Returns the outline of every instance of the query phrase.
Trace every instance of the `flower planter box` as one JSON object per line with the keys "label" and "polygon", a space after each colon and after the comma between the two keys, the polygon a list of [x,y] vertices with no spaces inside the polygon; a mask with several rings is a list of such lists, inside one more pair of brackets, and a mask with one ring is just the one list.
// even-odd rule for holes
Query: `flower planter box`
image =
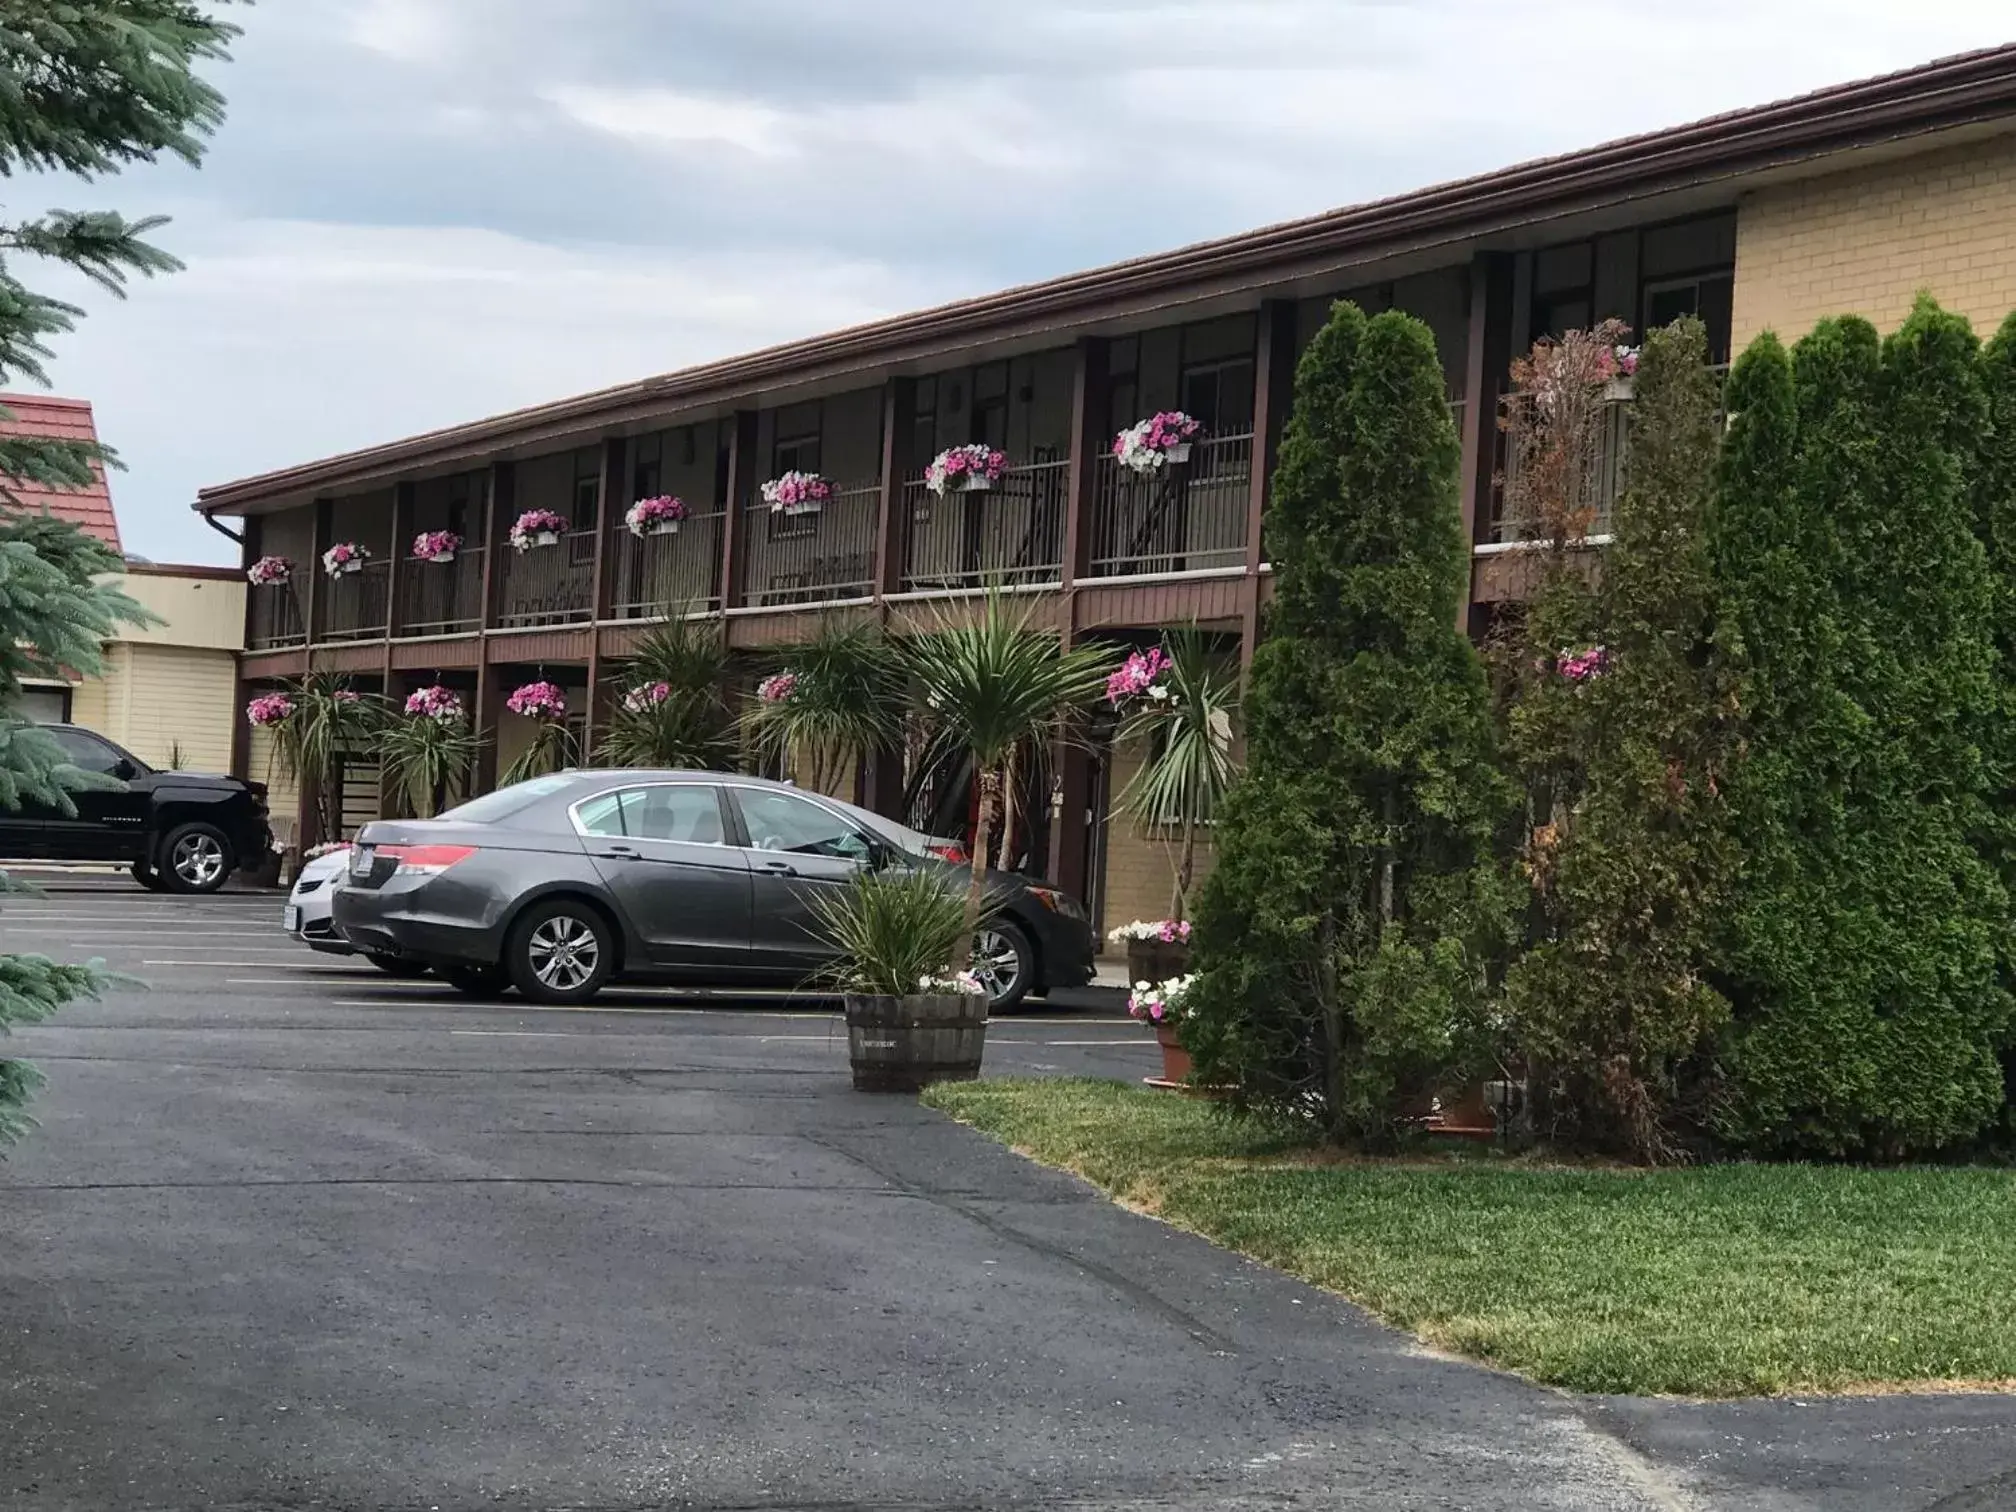
{"label": "flower planter box", "polygon": [[1617,402],[1630,401],[1634,394],[1634,378],[1626,376],[1606,380],[1603,397],[1608,402]]}
{"label": "flower planter box", "polygon": [[420,559],[424,562],[435,565],[451,565],[456,559],[457,552],[451,551]]}
{"label": "flower planter box", "polygon": [[896,997],[847,995],[845,1002],[850,1064],[855,1090],[876,1093],[914,1093],[935,1082],[977,1079],[981,1067],[987,1019],[986,997],[962,993]]}
{"label": "flower planter box", "polygon": [[1185,975],[1188,969],[1189,945],[1181,942],[1167,942],[1156,939],[1141,940],[1136,939],[1126,942],[1129,983],[1149,982],[1159,983]]}
{"label": "flower planter box", "polygon": [[541,530],[533,534],[533,543],[535,547],[549,547],[556,546],[560,539],[557,532]]}
{"label": "flower planter box", "polygon": [[361,571],[363,564],[362,560],[353,558],[340,564],[337,569],[337,575],[347,575],[357,573]]}
{"label": "flower planter box", "polygon": [[654,536],[676,535],[679,531],[681,521],[674,519],[667,519],[654,522],[647,527],[646,534]]}
{"label": "flower planter box", "polygon": [[818,513],[824,508],[821,501],[807,499],[781,506],[781,513],[787,517],[795,517]]}
{"label": "flower planter box", "polygon": [[994,490],[995,480],[982,473],[967,473],[962,478],[959,489],[963,492],[988,492]]}
{"label": "flower planter box", "polygon": [[1187,463],[1190,459],[1192,451],[1192,442],[1177,442],[1165,448],[1163,454],[1169,464],[1176,465]]}

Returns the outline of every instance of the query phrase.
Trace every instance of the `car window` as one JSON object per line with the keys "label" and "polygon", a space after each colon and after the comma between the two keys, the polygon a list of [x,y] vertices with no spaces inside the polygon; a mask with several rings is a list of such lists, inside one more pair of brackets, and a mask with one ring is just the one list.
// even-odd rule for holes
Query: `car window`
{"label": "car window", "polygon": [[581,832],[595,836],[651,839],[692,844],[720,845],[726,842],[715,788],[696,784],[659,785],[612,791],[581,802],[574,811]]}
{"label": "car window", "polygon": [[561,774],[531,779],[484,795],[446,811],[439,816],[443,820],[484,823],[499,822],[516,814],[546,797],[572,786],[576,779],[568,775]]}
{"label": "car window", "polygon": [[110,776],[125,758],[110,745],[82,731],[66,729],[48,731],[63,753],[66,760],[79,770]]}
{"label": "car window", "polygon": [[857,828],[822,806],[791,794],[767,790],[743,788],[735,790],[752,846],[757,849],[865,860],[870,846]]}

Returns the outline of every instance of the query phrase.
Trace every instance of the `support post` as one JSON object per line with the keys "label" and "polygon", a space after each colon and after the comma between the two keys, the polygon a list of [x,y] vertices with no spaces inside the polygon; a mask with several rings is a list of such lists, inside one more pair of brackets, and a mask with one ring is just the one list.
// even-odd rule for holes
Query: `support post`
{"label": "support post", "polygon": [[1270,300],[1263,303],[1258,324],[1255,370],[1254,428],[1246,527],[1246,562],[1241,597],[1241,678],[1249,669],[1260,639],[1261,568],[1265,561],[1264,520],[1267,499],[1279,452],[1280,440],[1292,406],[1296,342],[1296,303],[1289,300]]}
{"label": "support post", "polygon": [[584,725],[580,760],[583,765],[591,764],[599,715],[603,671],[600,652],[601,623],[610,616],[611,588],[611,561],[614,555],[609,549],[616,518],[624,497],[623,478],[627,463],[628,448],[626,439],[614,436],[605,442],[598,487],[597,531],[593,549],[591,608]]}
{"label": "support post", "polygon": [[745,501],[754,497],[757,467],[757,414],[753,411],[738,411],[733,415],[722,539],[722,602],[724,610],[741,606],[745,600],[742,564],[747,552],[743,533],[747,523]]}
{"label": "support post", "polygon": [[502,579],[497,560],[505,545],[503,524],[515,499],[515,473],[511,462],[495,462],[490,469],[484,511],[484,554],[481,587],[481,623],[486,633],[480,639],[474,719],[481,745],[477,759],[474,787],[477,794],[494,789],[497,778],[497,735],[503,697],[498,668],[493,665],[488,631],[496,621],[497,583]]}
{"label": "support post", "polygon": [[386,632],[381,689],[389,697],[391,693],[393,657],[392,646],[400,631],[400,600],[405,574],[416,566],[409,561],[409,547],[415,518],[417,487],[408,481],[395,486],[388,554]]}
{"label": "support post", "polygon": [[[1512,350],[1514,258],[1507,254],[1484,253],[1473,259],[1470,270],[1470,306],[1460,433],[1461,457],[1459,478],[1462,537],[1469,551],[1489,532],[1496,486],[1499,403]],[[1458,615],[1459,629],[1471,630],[1474,593],[1474,555]]]}

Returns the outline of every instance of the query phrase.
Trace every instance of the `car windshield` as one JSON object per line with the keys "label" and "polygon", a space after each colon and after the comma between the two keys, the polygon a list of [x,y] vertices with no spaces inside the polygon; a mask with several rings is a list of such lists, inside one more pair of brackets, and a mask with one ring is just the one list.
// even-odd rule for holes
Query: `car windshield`
{"label": "car windshield", "polygon": [[511,818],[540,800],[573,785],[575,778],[569,774],[558,774],[531,779],[484,795],[441,813],[440,819],[460,822],[495,823]]}

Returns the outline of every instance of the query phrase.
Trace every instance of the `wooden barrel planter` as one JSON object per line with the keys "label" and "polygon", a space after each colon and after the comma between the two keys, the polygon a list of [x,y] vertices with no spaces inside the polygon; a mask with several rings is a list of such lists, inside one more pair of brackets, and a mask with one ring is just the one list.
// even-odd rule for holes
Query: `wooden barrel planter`
{"label": "wooden barrel planter", "polygon": [[1189,947],[1186,942],[1167,942],[1157,939],[1131,939],[1126,942],[1129,982],[1161,983],[1184,975],[1188,971]]}
{"label": "wooden barrel planter", "polygon": [[974,1080],[980,1072],[988,1014],[985,996],[971,994],[899,996],[849,996],[844,999],[853,1087],[864,1092],[914,1093],[936,1081]]}

